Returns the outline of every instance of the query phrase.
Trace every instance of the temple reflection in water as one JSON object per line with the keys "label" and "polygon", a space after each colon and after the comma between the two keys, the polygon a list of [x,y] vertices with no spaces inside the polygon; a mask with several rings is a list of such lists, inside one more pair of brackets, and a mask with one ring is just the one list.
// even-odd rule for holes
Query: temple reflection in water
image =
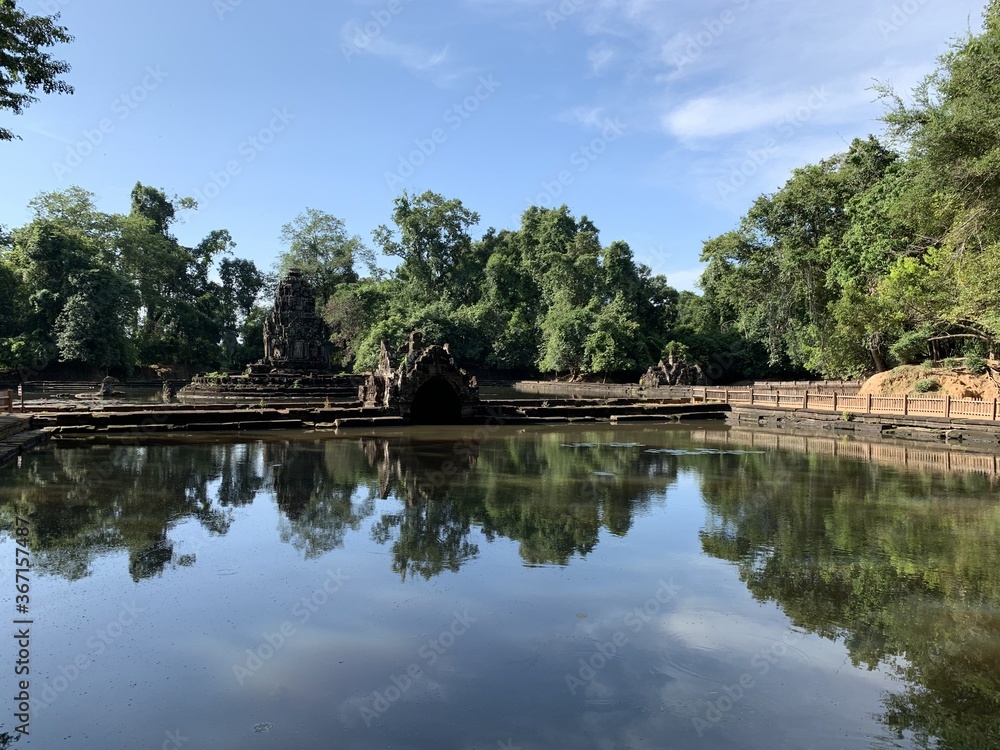
{"label": "temple reflection in water", "polygon": [[668,504],[671,490],[683,476],[696,483],[705,508],[699,543],[706,556],[728,562],[755,599],[776,604],[797,628],[843,644],[855,666],[893,671],[904,688],[884,698],[880,719],[887,729],[931,747],[988,747],[1000,734],[1000,508],[995,500],[997,469],[995,456],[815,438],[809,443],[753,431],[674,431],[667,445],[651,445],[649,431],[577,430],[526,433],[508,429],[481,441],[419,434],[198,445],[105,446],[40,452],[22,470],[8,472],[0,494],[2,527],[9,535],[14,515],[31,518],[33,560],[39,573],[77,580],[88,577],[99,558],[122,559],[135,582],[199,565],[198,554],[177,546],[173,531],[180,522],[196,522],[209,540],[229,534],[244,507],[273,501],[278,511],[277,537],[308,561],[344,547],[353,535],[365,535],[388,554],[390,568],[404,581],[458,572],[498,538],[515,541],[523,566],[572,566],[615,538],[625,539],[638,521]]}

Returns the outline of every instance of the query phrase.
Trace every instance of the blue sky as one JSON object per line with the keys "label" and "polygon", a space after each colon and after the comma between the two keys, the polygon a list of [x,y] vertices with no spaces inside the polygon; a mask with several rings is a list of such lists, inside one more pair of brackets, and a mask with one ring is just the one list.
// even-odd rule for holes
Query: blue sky
{"label": "blue sky", "polygon": [[19,227],[30,219],[26,204],[35,194],[76,184],[95,193],[102,210],[127,212],[131,187],[137,180],[200,201],[174,230],[184,244],[194,244],[212,229],[228,228],[237,243],[236,253],[269,269],[280,249],[279,228],[309,206],[332,213],[370,244],[371,229],[389,221],[393,198],[402,191],[434,190],[480,213],[481,227],[514,228],[527,205],[561,206],[594,220],[605,243],[625,239],[638,258],[679,288],[694,288],[702,241],[732,228],[757,195],[779,188],[793,168],[845,150],[852,138],[879,131],[882,108],[869,88],[876,78],[907,92],[932,67],[950,39],[980,27],[985,0],[844,0],[838,3],[773,0],[363,0],[333,3],[244,0],[175,0],[165,3],[94,0],[20,0],[21,8],[40,15],[58,11],[76,41],[55,51],[70,64],[74,96],[44,96],[20,117],[0,116],[24,140],[0,144],[0,224]]}

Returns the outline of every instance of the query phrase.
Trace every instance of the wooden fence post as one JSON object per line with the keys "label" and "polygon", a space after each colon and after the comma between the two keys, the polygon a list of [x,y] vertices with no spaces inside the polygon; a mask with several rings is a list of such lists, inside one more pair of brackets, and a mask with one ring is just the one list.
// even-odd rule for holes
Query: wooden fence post
{"label": "wooden fence post", "polygon": [[871,414],[873,405],[873,397],[870,393],[867,397],[867,406],[866,413]]}
{"label": "wooden fence post", "polygon": [[903,414],[904,416],[908,415],[909,401],[909,395],[905,394],[903,398]]}
{"label": "wooden fence post", "polygon": [[996,421],[998,417],[998,399],[994,397],[993,404],[993,412],[992,421]]}
{"label": "wooden fence post", "polygon": [[833,395],[833,411],[836,412],[838,411],[838,392],[834,390]]}
{"label": "wooden fence post", "polygon": [[944,406],[945,404],[944,414],[945,418],[950,418],[951,414],[951,398],[949,393],[944,396]]}

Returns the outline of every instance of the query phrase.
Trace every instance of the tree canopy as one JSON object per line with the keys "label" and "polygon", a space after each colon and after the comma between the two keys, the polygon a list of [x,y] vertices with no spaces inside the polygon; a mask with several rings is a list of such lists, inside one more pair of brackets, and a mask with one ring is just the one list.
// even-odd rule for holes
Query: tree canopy
{"label": "tree canopy", "polygon": [[735,230],[706,242],[702,254],[708,265],[701,283],[714,317],[766,349],[771,364],[786,362],[818,374],[839,378],[964,353],[995,354],[1000,325],[997,291],[1000,286],[1000,116],[996,104],[1000,95],[1000,2],[994,0],[986,7],[983,31],[957,41],[908,100],[886,85],[875,85],[887,106],[884,138],[855,139],[847,152],[797,170],[778,192],[758,198]]}
{"label": "tree canopy", "polygon": [[55,359],[86,364],[107,371],[113,368],[126,371],[140,365],[185,365],[193,367],[243,366],[234,356],[244,339],[241,328],[249,321],[264,280],[252,262],[228,257],[235,244],[226,230],[214,230],[193,248],[183,247],[169,230],[179,210],[195,207],[189,199],[169,199],[163,191],[137,182],[133,190],[129,214],[106,214],[95,209],[94,195],[78,187],[38,195],[29,205],[35,216],[29,224],[14,231],[6,248],[0,247],[0,305],[10,307],[9,317],[0,328],[0,367],[38,366]]}
{"label": "tree canopy", "polygon": [[[71,70],[69,64],[56,59],[45,49],[59,43],[69,43],[73,38],[65,28],[57,23],[59,16],[34,16],[17,7],[15,0],[0,0],[0,110],[8,110],[19,116],[26,107],[38,100],[34,93],[40,90],[45,94],[58,93],[73,94],[73,87],[59,77]],[[6,127],[0,126],[0,141],[13,139],[19,137]]]}

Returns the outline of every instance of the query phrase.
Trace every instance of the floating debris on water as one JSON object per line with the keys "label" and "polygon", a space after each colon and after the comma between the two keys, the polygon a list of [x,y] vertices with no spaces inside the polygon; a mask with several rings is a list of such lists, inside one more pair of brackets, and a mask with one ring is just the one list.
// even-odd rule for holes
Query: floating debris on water
{"label": "floating debris on water", "polygon": [[623,448],[637,448],[644,447],[644,444],[636,443],[613,442],[607,443],[580,442],[576,443],[565,443],[561,444],[561,447],[573,448],[589,448],[600,447]]}
{"label": "floating debris on water", "polygon": [[656,454],[675,455],[679,456],[686,455],[759,455],[764,453],[764,451],[756,451],[733,449],[663,449],[647,449],[643,453],[652,454]]}
{"label": "floating debris on water", "polygon": [[254,725],[253,729],[255,733],[263,733],[267,732],[271,730],[273,725],[269,722],[262,722]]}

